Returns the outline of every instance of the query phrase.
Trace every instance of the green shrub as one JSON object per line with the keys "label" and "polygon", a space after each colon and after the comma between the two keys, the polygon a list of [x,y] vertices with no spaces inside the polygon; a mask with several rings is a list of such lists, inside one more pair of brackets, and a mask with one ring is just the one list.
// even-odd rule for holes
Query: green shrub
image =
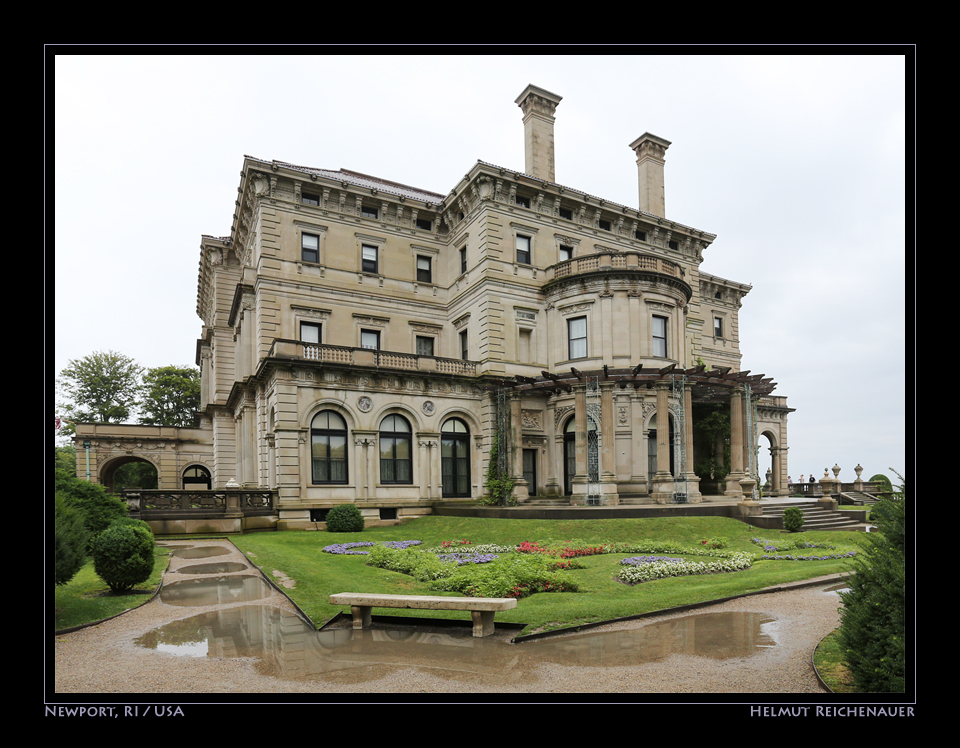
{"label": "green shrub", "polygon": [[90,541],[117,519],[122,519],[128,516],[126,504],[121,498],[108,492],[103,485],[78,478],[61,469],[57,469],[55,477],[55,492],[63,496],[68,505],[81,511],[84,517],[84,523],[88,531]]}
{"label": "green shrub", "polygon": [[83,513],[78,509],[69,505],[65,497],[58,493],[55,496],[55,564],[55,585],[63,585],[70,581],[83,566],[85,562],[89,534],[85,526]]}
{"label": "green shrub", "polygon": [[783,519],[784,529],[789,532],[799,532],[804,524],[804,516],[801,510],[796,507],[790,507],[784,510]]}
{"label": "green shrub", "polygon": [[97,536],[92,543],[92,552],[95,572],[110,588],[113,592],[124,592],[145,581],[150,577],[154,566],[154,539],[151,530],[123,521],[119,521],[112,524]]}
{"label": "green shrub", "polygon": [[883,508],[872,515],[880,531],[868,534],[866,547],[854,563],[855,573],[847,578],[850,591],[842,594],[841,623],[839,638],[843,658],[850,672],[857,693],[905,693],[905,519],[906,487],[902,484],[891,499],[885,499],[874,506]]}
{"label": "green shrub", "polygon": [[340,504],[329,510],[326,520],[326,527],[329,532],[345,533],[346,532],[361,532],[364,528],[365,522],[359,509],[353,504]]}

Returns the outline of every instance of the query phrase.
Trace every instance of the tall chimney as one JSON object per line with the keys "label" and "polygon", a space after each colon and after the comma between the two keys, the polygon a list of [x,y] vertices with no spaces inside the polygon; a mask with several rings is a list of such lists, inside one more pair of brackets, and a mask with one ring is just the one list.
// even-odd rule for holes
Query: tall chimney
{"label": "tall chimney", "polygon": [[650,133],[645,133],[628,146],[637,153],[637,159],[639,183],[639,210],[661,217],[665,217],[664,175],[664,159],[665,153],[671,142]]}
{"label": "tall chimney", "polygon": [[554,149],[554,113],[562,97],[530,84],[524,90],[516,100],[523,112],[525,148],[525,173],[550,182],[555,182]]}

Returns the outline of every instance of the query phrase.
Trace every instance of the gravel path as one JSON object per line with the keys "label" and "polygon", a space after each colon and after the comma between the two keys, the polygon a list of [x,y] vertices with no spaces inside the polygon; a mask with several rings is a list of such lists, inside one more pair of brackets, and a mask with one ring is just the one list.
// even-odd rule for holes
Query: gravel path
{"label": "gravel path", "polygon": [[[459,638],[452,646],[419,648],[414,645],[446,634],[418,629],[401,649],[389,638],[398,636],[377,624],[357,643],[346,628],[337,634],[349,642],[336,650],[337,664],[330,669],[330,648],[317,646],[314,635],[303,635],[293,647],[287,642],[269,657],[203,657],[181,656],[139,646],[135,639],[169,622],[203,613],[250,605],[242,602],[187,608],[163,603],[159,598],[103,624],[55,637],[55,694],[232,694],[236,694],[319,693],[473,693],[619,693],[703,694],[708,693],[821,693],[812,665],[812,653],[820,639],[839,625],[839,597],[825,591],[825,585],[751,596],[692,611],[606,625],[582,633],[510,645],[513,633],[502,629],[487,639]],[[668,648],[654,651],[660,644],[606,646],[603,662],[584,654],[597,649],[597,636],[649,627],[669,620],[716,612],[760,613],[773,620],[764,627],[776,644],[753,649],[746,655],[720,659]],[[247,613],[245,632],[277,625],[292,630],[298,623],[292,603],[276,591],[254,604],[269,606],[274,616]],[[246,561],[231,543],[224,543],[230,554],[209,559],[185,560],[173,557],[163,583],[200,577],[176,572],[182,566],[201,562]],[[389,665],[365,664],[370,652],[387,652]],[[311,659],[325,663],[322,673],[310,663]],[[671,642],[683,637],[674,630]],[[255,569],[239,575],[260,575]]]}

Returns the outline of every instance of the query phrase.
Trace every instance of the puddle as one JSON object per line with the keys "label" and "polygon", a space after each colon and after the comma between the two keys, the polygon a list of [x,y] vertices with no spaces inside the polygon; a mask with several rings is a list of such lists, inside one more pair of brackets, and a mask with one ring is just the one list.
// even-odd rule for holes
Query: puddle
{"label": "puddle", "polygon": [[171,573],[192,574],[221,574],[246,570],[250,567],[240,562],[220,562],[222,563],[202,564],[198,564],[182,567]]}
{"label": "puddle", "polygon": [[213,557],[221,555],[225,555],[230,552],[227,548],[220,546],[200,546],[198,547],[192,547],[181,550],[174,551],[171,555],[179,558],[188,559]]}
{"label": "puddle", "polygon": [[226,555],[231,552],[227,548],[220,546],[195,546],[191,547],[187,547],[181,550],[174,551],[171,555],[180,558],[186,559],[205,558]]}
{"label": "puddle", "polygon": [[569,636],[562,639],[512,644],[499,637],[474,638],[468,621],[461,627],[435,629],[378,623],[363,632],[347,628],[318,631],[294,614],[271,606],[249,605],[187,617],[149,632],[137,640],[137,645],[187,657],[255,657],[260,674],[291,680],[310,680],[335,674],[359,683],[383,675],[384,669],[421,668],[442,676],[443,671],[493,676],[508,682],[528,678],[537,664],[548,663],[573,666],[619,666],[658,661],[672,654],[687,654],[718,658],[744,657],[777,645],[777,621],[761,613],[720,613],[695,615],[654,624],[635,630]]}
{"label": "puddle", "polygon": [[846,582],[842,582],[826,587],[823,591],[824,593],[829,594],[838,595],[842,593],[850,592],[850,588]]}
{"label": "puddle", "polygon": [[160,601],[167,604],[182,606],[207,606],[211,605],[254,601],[271,596],[272,588],[258,576],[239,576],[235,577],[219,577],[211,579],[198,579],[179,581],[163,585],[160,592]]}
{"label": "puddle", "polygon": [[720,612],[694,615],[651,624],[638,629],[579,635],[530,643],[522,646],[528,647],[543,660],[563,665],[594,666],[629,666],[661,660],[673,654],[693,655],[721,659],[748,657],[760,650],[776,646],[779,629],[777,620],[765,614],[750,612]]}

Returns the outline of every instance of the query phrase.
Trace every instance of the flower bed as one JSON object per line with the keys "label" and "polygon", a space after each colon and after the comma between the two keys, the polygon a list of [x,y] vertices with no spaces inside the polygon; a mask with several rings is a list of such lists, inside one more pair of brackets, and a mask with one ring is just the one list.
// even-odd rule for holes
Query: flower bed
{"label": "flower bed", "polygon": [[369,547],[379,545],[394,549],[404,549],[416,545],[420,545],[423,541],[415,540],[409,540],[405,541],[382,541],[381,543],[367,542],[339,543],[327,546],[322,549],[323,552],[339,555],[369,555],[369,551],[357,551],[352,549],[359,547]]}
{"label": "flower bed", "polygon": [[[856,549],[844,546],[838,546],[827,543],[816,543],[798,540],[794,541],[789,540],[776,542],[754,537],[751,542],[762,547],[768,553],[758,556],[758,560],[829,560],[843,558],[851,558],[857,555]],[[837,551],[836,553],[828,553],[819,555],[783,553],[790,550],[819,548]]]}
{"label": "flower bed", "polygon": [[[743,553],[734,553],[727,558],[714,562],[707,563],[687,561],[680,559],[671,559],[626,565],[617,575],[617,579],[628,584],[636,584],[666,577],[729,572],[738,571],[749,568],[752,564],[752,555]],[[626,564],[634,559],[624,559],[621,563]]]}

